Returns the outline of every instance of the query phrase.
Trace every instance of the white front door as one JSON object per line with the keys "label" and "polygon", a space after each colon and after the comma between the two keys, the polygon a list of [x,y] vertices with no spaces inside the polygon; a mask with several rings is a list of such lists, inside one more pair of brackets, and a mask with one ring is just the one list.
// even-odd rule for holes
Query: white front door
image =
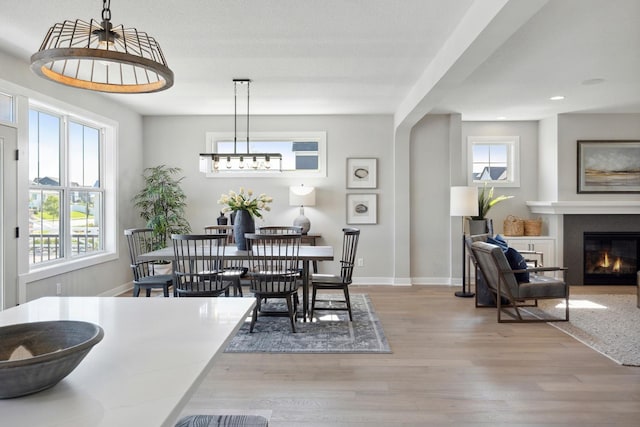
{"label": "white front door", "polygon": [[0,310],[17,305],[18,301],[17,256],[17,244],[18,240],[16,235],[18,223],[17,202],[17,163],[16,159],[17,141],[17,129],[0,124],[0,222],[2,226],[0,233]]}

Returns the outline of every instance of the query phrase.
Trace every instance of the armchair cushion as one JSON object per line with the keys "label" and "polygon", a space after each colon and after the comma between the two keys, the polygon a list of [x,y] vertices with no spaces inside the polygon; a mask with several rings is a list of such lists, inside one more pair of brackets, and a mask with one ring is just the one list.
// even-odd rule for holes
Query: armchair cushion
{"label": "armchair cushion", "polygon": [[[515,248],[509,247],[505,253],[508,263],[512,270],[526,270],[528,267],[525,259]],[[526,283],[530,282],[530,277],[529,272],[521,272],[517,273],[513,273],[516,279],[519,283]]]}
{"label": "armchair cushion", "polygon": [[[499,234],[494,237],[487,237],[486,242],[498,246],[503,251],[512,270],[526,270],[528,267],[525,258],[514,248],[508,246],[508,243]],[[530,280],[530,276],[528,272],[520,272],[518,273],[514,273],[517,281],[521,283],[528,283]]]}

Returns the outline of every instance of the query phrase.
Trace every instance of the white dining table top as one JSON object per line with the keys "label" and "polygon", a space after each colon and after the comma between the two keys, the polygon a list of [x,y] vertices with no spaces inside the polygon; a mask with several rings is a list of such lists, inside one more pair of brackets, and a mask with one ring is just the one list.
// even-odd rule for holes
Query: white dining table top
{"label": "white dining table top", "polygon": [[45,297],[0,312],[0,326],[18,323],[67,319],[87,321],[100,325],[104,330],[104,338],[89,353],[73,372],[52,388],[35,394],[13,399],[0,400],[0,425],[110,427],[133,426],[173,426],[177,417],[197,386],[213,364],[217,353],[224,350],[227,342],[246,318],[255,301],[250,298],[139,298],[117,297]]}

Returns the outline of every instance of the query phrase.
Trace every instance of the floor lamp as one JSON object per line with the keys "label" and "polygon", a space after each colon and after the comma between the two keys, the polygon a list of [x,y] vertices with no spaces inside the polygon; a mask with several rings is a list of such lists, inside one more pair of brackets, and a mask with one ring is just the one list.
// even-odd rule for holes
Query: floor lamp
{"label": "floor lamp", "polygon": [[462,223],[462,291],[455,292],[455,296],[460,297],[473,297],[475,294],[466,288],[466,262],[465,225],[464,221],[466,217],[478,215],[478,194],[477,187],[453,186],[450,193],[450,216],[460,216]]}

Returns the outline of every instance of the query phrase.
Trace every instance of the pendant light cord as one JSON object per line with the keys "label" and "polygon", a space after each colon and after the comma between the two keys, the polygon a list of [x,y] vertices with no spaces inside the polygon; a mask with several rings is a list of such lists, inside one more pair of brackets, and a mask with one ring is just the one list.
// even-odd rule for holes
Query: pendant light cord
{"label": "pendant light cord", "polygon": [[238,82],[234,80],[234,154],[237,154],[237,102],[237,86]]}
{"label": "pendant light cord", "polygon": [[246,148],[247,156],[249,153],[249,115],[250,95],[250,81],[247,81],[247,119],[246,140]]}

